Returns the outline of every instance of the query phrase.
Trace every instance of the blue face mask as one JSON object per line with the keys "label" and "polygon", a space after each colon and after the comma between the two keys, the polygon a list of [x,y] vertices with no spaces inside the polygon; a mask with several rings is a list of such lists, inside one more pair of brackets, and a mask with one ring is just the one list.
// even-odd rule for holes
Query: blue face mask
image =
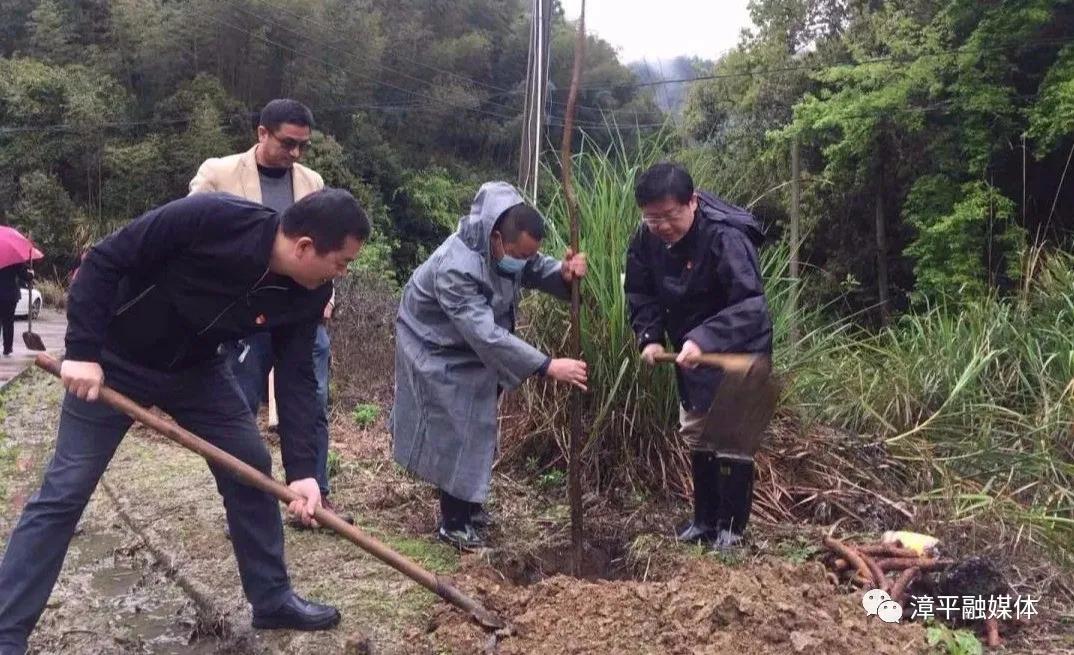
{"label": "blue face mask", "polygon": [[509,255],[505,254],[502,259],[497,262],[498,269],[503,272],[510,275],[515,275],[523,270],[528,260],[513,257]]}

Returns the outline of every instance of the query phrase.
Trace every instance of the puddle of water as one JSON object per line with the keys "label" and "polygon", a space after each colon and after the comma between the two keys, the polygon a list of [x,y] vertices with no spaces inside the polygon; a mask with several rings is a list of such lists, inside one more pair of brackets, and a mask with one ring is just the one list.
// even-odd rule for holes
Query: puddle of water
{"label": "puddle of water", "polygon": [[91,585],[96,593],[105,597],[123,598],[142,577],[141,573],[133,570],[113,569],[103,569],[94,573],[91,579]]}
{"label": "puddle of water", "polygon": [[85,521],[80,533],[74,538],[61,581],[67,580],[64,604],[73,604],[68,613],[77,613],[90,624],[98,624],[97,632],[103,637],[114,638],[134,647],[134,651],[155,655],[206,654],[218,652],[219,643],[211,637],[200,637],[192,642],[196,621],[196,610],[193,604],[164,573],[154,567],[148,555],[140,548],[131,544],[121,532],[112,527],[101,527],[95,519]]}
{"label": "puddle of water", "polygon": [[[153,565],[152,558],[140,549],[126,529],[113,525],[116,513],[101,491],[96,492],[74,537],[58,584],[31,641],[31,652],[56,652],[105,653],[130,652],[157,655],[206,655],[226,651],[221,641],[210,634],[200,634],[192,643],[197,619],[195,604],[167,576]],[[5,446],[17,448],[6,484],[7,495],[0,491],[0,555],[24,505],[39,486],[43,470],[51,456],[55,431],[55,412],[50,411],[48,420],[26,408],[26,401],[33,389],[13,397],[12,408],[0,424],[8,436]]]}

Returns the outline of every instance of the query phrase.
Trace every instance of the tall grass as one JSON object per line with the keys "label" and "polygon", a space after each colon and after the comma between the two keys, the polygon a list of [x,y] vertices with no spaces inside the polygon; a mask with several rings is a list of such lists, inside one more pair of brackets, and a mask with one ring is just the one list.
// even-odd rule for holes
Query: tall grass
{"label": "tall grass", "polygon": [[1074,258],[1056,252],[1043,261],[1041,269],[1017,296],[942,303],[901,317],[894,325],[877,333],[849,332],[815,364],[798,371],[801,409],[817,420],[881,436],[895,456],[913,464],[919,475],[912,491],[920,501],[943,501],[956,518],[971,519],[988,510],[1006,518],[1061,551],[1074,549],[1074,435],[1071,430],[1074,408],[1071,393],[1074,382]]}
{"label": "tall grass", "polygon": [[[787,249],[778,243],[761,250],[762,265],[775,332],[775,366],[786,382],[781,413],[798,421],[804,436],[814,422],[844,428],[884,442],[890,455],[901,461],[891,492],[925,503],[935,503],[948,518],[971,520],[986,513],[1012,523],[1059,550],[1074,550],[1074,401],[1074,258],[1065,255],[1035,256],[1029,281],[1015,296],[939,303],[902,316],[882,331],[868,332],[848,320],[832,319],[825,307],[799,307],[797,321],[802,335],[793,343],[790,337],[791,302]],[[639,222],[631,188],[636,172],[663,157],[671,141],[660,138],[597,150],[587,141],[573,163],[580,209],[582,248],[589,256],[589,274],[583,285],[582,346],[590,371],[583,466],[597,486],[683,487],[686,469],[683,449],[674,435],[677,398],[671,368],[650,369],[639,362],[622,289],[625,250]],[[566,403],[560,389],[529,385],[522,399],[527,423],[505,441],[505,454],[556,460],[566,451]],[[526,335],[551,352],[564,353],[568,316],[564,305],[534,294],[525,300]],[[562,195],[554,190],[541,204],[552,225],[548,241],[552,251],[562,252],[569,232]]]}
{"label": "tall grass", "polygon": [[[675,400],[671,369],[645,370],[637,359],[621,281],[624,270],[624,254],[639,218],[633,202],[633,179],[638,170],[659,158],[667,142],[661,137],[628,145],[620,140],[607,151],[595,150],[591,141],[585,140],[574,164],[574,182],[579,203],[581,230],[581,249],[588,254],[589,272],[584,284],[581,322],[583,358],[589,364],[590,392],[587,396],[587,433],[583,456],[589,471],[597,476],[621,467],[629,471],[640,467],[666,474],[677,466],[665,445]],[[540,388],[526,392],[527,415],[535,422],[520,445],[530,454],[548,454],[567,437],[562,427],[568,424],[565,404],[556,400],[561,397]],[[527,333],[552,352],[565,352],[567,307],[543,296],[529,296],[523,313],[531,319]],[[569,239],[566,207],[558,183],[542,204],[551,226],[546,241],[553,252],[563,252]],[[594,464],[610,455],[615,457],[616,466],[599,467]]]}
{"label": "tall grass", "polygon": [[[653,369],[640,361],[628,317],[622,279],[627,247],[641,217],[634,202],[633,183],[638,172],[666,156],[672,139],[660,136],[631,143],[621,139],[603,151],[586,139],[574,162],[574,181],[580,209],[581,249],[588,254],[589,271],[584,283],[581,323],[583,357],[589,366],[591,392],[587,395],[587,431],[582,459],[594,482],[682,487],[686,456],[675,435],[678,399],[671,365]],[[762,253],[763,271],[774,319],[777,361],[789,368],[817,358],[843,329],[836,323],[821,330],[806,331],[797,344],[788,343],[791,287],[787,278],[788,254],[786,247],[775,246]],[[525,413],[530,422],[509,445],[509,450],[523,452],[526,456],[555,455],[565,451],[567,417],[563,396],[545,387],[524,390]],[[568,317],[565,305],[536,294],[527,298],[523,312],[531,321],[525,328],[529,337],[552,352],[564,353]],[[565,203],[556,185],[542,204],[551,227],[546,241],[551,252],[563,252],[570,234]],[[818,309],[810,309],[800,317],[819,326],[822,322]]]}

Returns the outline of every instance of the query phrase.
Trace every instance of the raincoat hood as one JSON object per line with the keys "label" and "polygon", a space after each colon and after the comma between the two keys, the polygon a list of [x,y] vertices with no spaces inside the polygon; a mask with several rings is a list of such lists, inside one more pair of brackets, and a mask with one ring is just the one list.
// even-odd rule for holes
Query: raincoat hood
{"label": "raincoat hood", "polygon": [[766,235],[763,229],[750,212],[726,202],[710,193],[705,191],[698,191],[699,209],[702,215],[706,218],[732,226],[744,233],[749,239],[755,248],[760,247],[764,242]]}
{"label": "raincoat hood", "polygon": [[459,223],[458,236],[470,249],[490,257],[490,236],[497,219],[509,208],[525,201],[520,193],[509,183],[500,181],[484,183],[474,198],[469,215],[462,218]]}

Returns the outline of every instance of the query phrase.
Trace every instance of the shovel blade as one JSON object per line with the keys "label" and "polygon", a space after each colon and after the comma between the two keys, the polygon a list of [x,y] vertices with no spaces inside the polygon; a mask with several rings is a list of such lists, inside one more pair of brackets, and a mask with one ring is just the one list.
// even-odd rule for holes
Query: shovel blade
{"label": "shovel blade", "polygon": [[46,348],[40,335],[32,332],[24,332],[22,336],[26,348],[33,351],[45,351]]}
{"label": "shovel blade", "polygon": [[770,375],[770,366],[744,375],[730,373],[726,374],[717,390],[706,417],[702,438],[704,442],[711,445],[719,456],[737,459],[752,459],[759,447],[765,430],[773,417],[781,389],[778,380]]}

